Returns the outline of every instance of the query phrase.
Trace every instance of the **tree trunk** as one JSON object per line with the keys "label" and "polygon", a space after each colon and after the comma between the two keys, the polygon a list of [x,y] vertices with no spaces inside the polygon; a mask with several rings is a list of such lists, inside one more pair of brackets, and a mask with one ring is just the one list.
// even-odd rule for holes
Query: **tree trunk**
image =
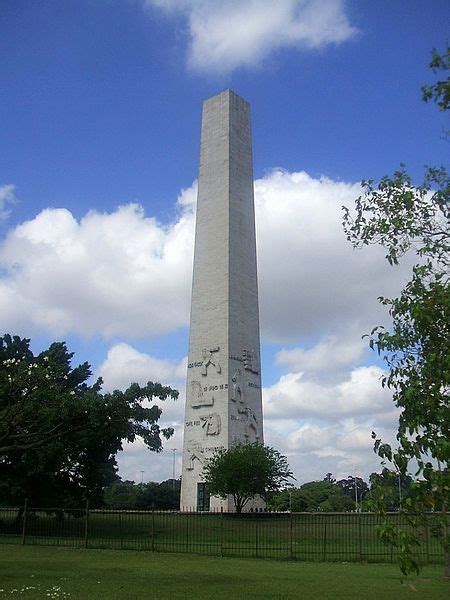
{"label": "tree trunk", "polygon": [[235,507],[236,509],[236,514],[239,515],[242,513],[242,499],[238,496],[234,496]]}

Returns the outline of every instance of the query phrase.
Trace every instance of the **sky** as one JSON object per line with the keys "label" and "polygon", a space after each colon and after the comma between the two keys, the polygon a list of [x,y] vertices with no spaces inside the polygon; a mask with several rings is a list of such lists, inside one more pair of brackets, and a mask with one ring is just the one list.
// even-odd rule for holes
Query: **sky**
{"label": "sky", "polygon": [[132,382],[160,381],[180,390],[180,400],[162,403],[162,424],[176,428],[161,454],[149,453],[138,440],[118,455],[119,473],[124,479],[161,481],[172,476],[174,452],[176,477],[180,474],[201,111],[202,101],[229,87],[251,103],[252,113],[265,442],[286,455],[299,485],[331,472],[338,478],[354,475],[365,477],[382,467],[373,451],[372,430],[388,441],[394,439],[398,415],[389,392],[380,388],[384,365],[361,338],[379,323],[390,324],[376,297],[396,295],[410,275],[411,258],[394,268],[387,265],[381,248],[352,249],[342,230],[342,204],[351,207],[361,192],[360,181],[393,172],[402,162],[419,183],[425,165],[445,164],[448,154],[443,113],[421,100],[420,86],[434,79],[427,66],[432,48],[443,49],[448,39],[450,4],[440,0],[220,0],[1,0],[0,13],[0,330],[30,338],[35,353],[62,339],[75,354],[74,365],[88,360],[95,375],[104,378],[104,390],[125,389]]}

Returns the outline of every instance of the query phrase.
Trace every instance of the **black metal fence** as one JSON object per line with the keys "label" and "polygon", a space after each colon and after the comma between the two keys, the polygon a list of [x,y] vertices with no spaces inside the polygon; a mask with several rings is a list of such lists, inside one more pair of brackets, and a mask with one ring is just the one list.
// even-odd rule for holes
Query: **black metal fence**
{"label": "black metal fence", "polygon": [[[0,508],[0,543],[8,543],[118,549],[134,549],[154,551],[195,553],[211,555],[270,558],[312,561],[343,561],[392,562],[396,560],[396,550],[379,539],[376,527],[383,522],[382,517],[371,513],[249,513],[239,516],[234,513],[216,512],[191,512],[92,510],[87,506],[83,509],[33,508],[26,505],[20,508]],[[420,532],[421,543],[417,550],[417,558],[423,564],[443,562],[443,550],[439,540],[439,523],[436,515],[430,514]],[[401,514],[390,513],[386,518],[408,530],[410,526]]]}

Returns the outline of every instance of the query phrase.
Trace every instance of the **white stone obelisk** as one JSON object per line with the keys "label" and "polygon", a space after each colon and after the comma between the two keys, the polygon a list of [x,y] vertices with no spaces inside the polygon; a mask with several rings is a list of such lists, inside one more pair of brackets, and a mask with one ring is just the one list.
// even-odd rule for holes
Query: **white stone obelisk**
{"label": "white stone obelisk", "polygon": [[233,503],[209,496],[202,478],[203,464],[220,448],[228,449],[237,441],[263,441],[260,359],[259,321],[250,110],[249,104],[229,89],[204,102],[203,106],[196,228],[186,398],[181,495],[180,509],[206,510],[222,508],[233,511]]}

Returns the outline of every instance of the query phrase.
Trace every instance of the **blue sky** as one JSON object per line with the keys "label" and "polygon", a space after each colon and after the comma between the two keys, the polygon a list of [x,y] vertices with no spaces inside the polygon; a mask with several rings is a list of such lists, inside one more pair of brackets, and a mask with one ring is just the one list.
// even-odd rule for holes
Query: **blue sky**
{"label": "blue sky", "polygon": [[[432,47],[443,49],[448,38],[449,4],[443,1],[370,1],[161,0],[3,0],[0,6],[0,310],[3,330],[30,337],[38,351],[55,339],[65,339],[79,361],[89,360],[108,388],[127,385],[130,379],[161,379],[183,390],[188,318],[201,102],[228,86],[251,102],[253,115],[255,186],[260,284],[266,441],[286,453],[299,481],[322,477],[328,470],[341,477],[353,472],[365,475],[378,467],[369,441],[372,427],[392,437],[396,417],[390,398],[379,390],[380,364],[365,349],[360,336],[385,317],[375,301],[380,293],[396,293],[408,274],[408,264],[395,269],[384,266],[381,251],[351,252],[339,226],[341,204],[350,204],[359,193],[358,181],[392,172],[402,162],[419,179],[424,165],[446,162],[449,144],[443,139],[444,115],[421,101],[420,86],[434,78],[427,67]],[[171,476],[171,452],[149,456],[138,442],[119,458],[122,476],[160,480]],[[166,407],[165,417],[178,431],[167,447],[181,448],[183,402]]]}

